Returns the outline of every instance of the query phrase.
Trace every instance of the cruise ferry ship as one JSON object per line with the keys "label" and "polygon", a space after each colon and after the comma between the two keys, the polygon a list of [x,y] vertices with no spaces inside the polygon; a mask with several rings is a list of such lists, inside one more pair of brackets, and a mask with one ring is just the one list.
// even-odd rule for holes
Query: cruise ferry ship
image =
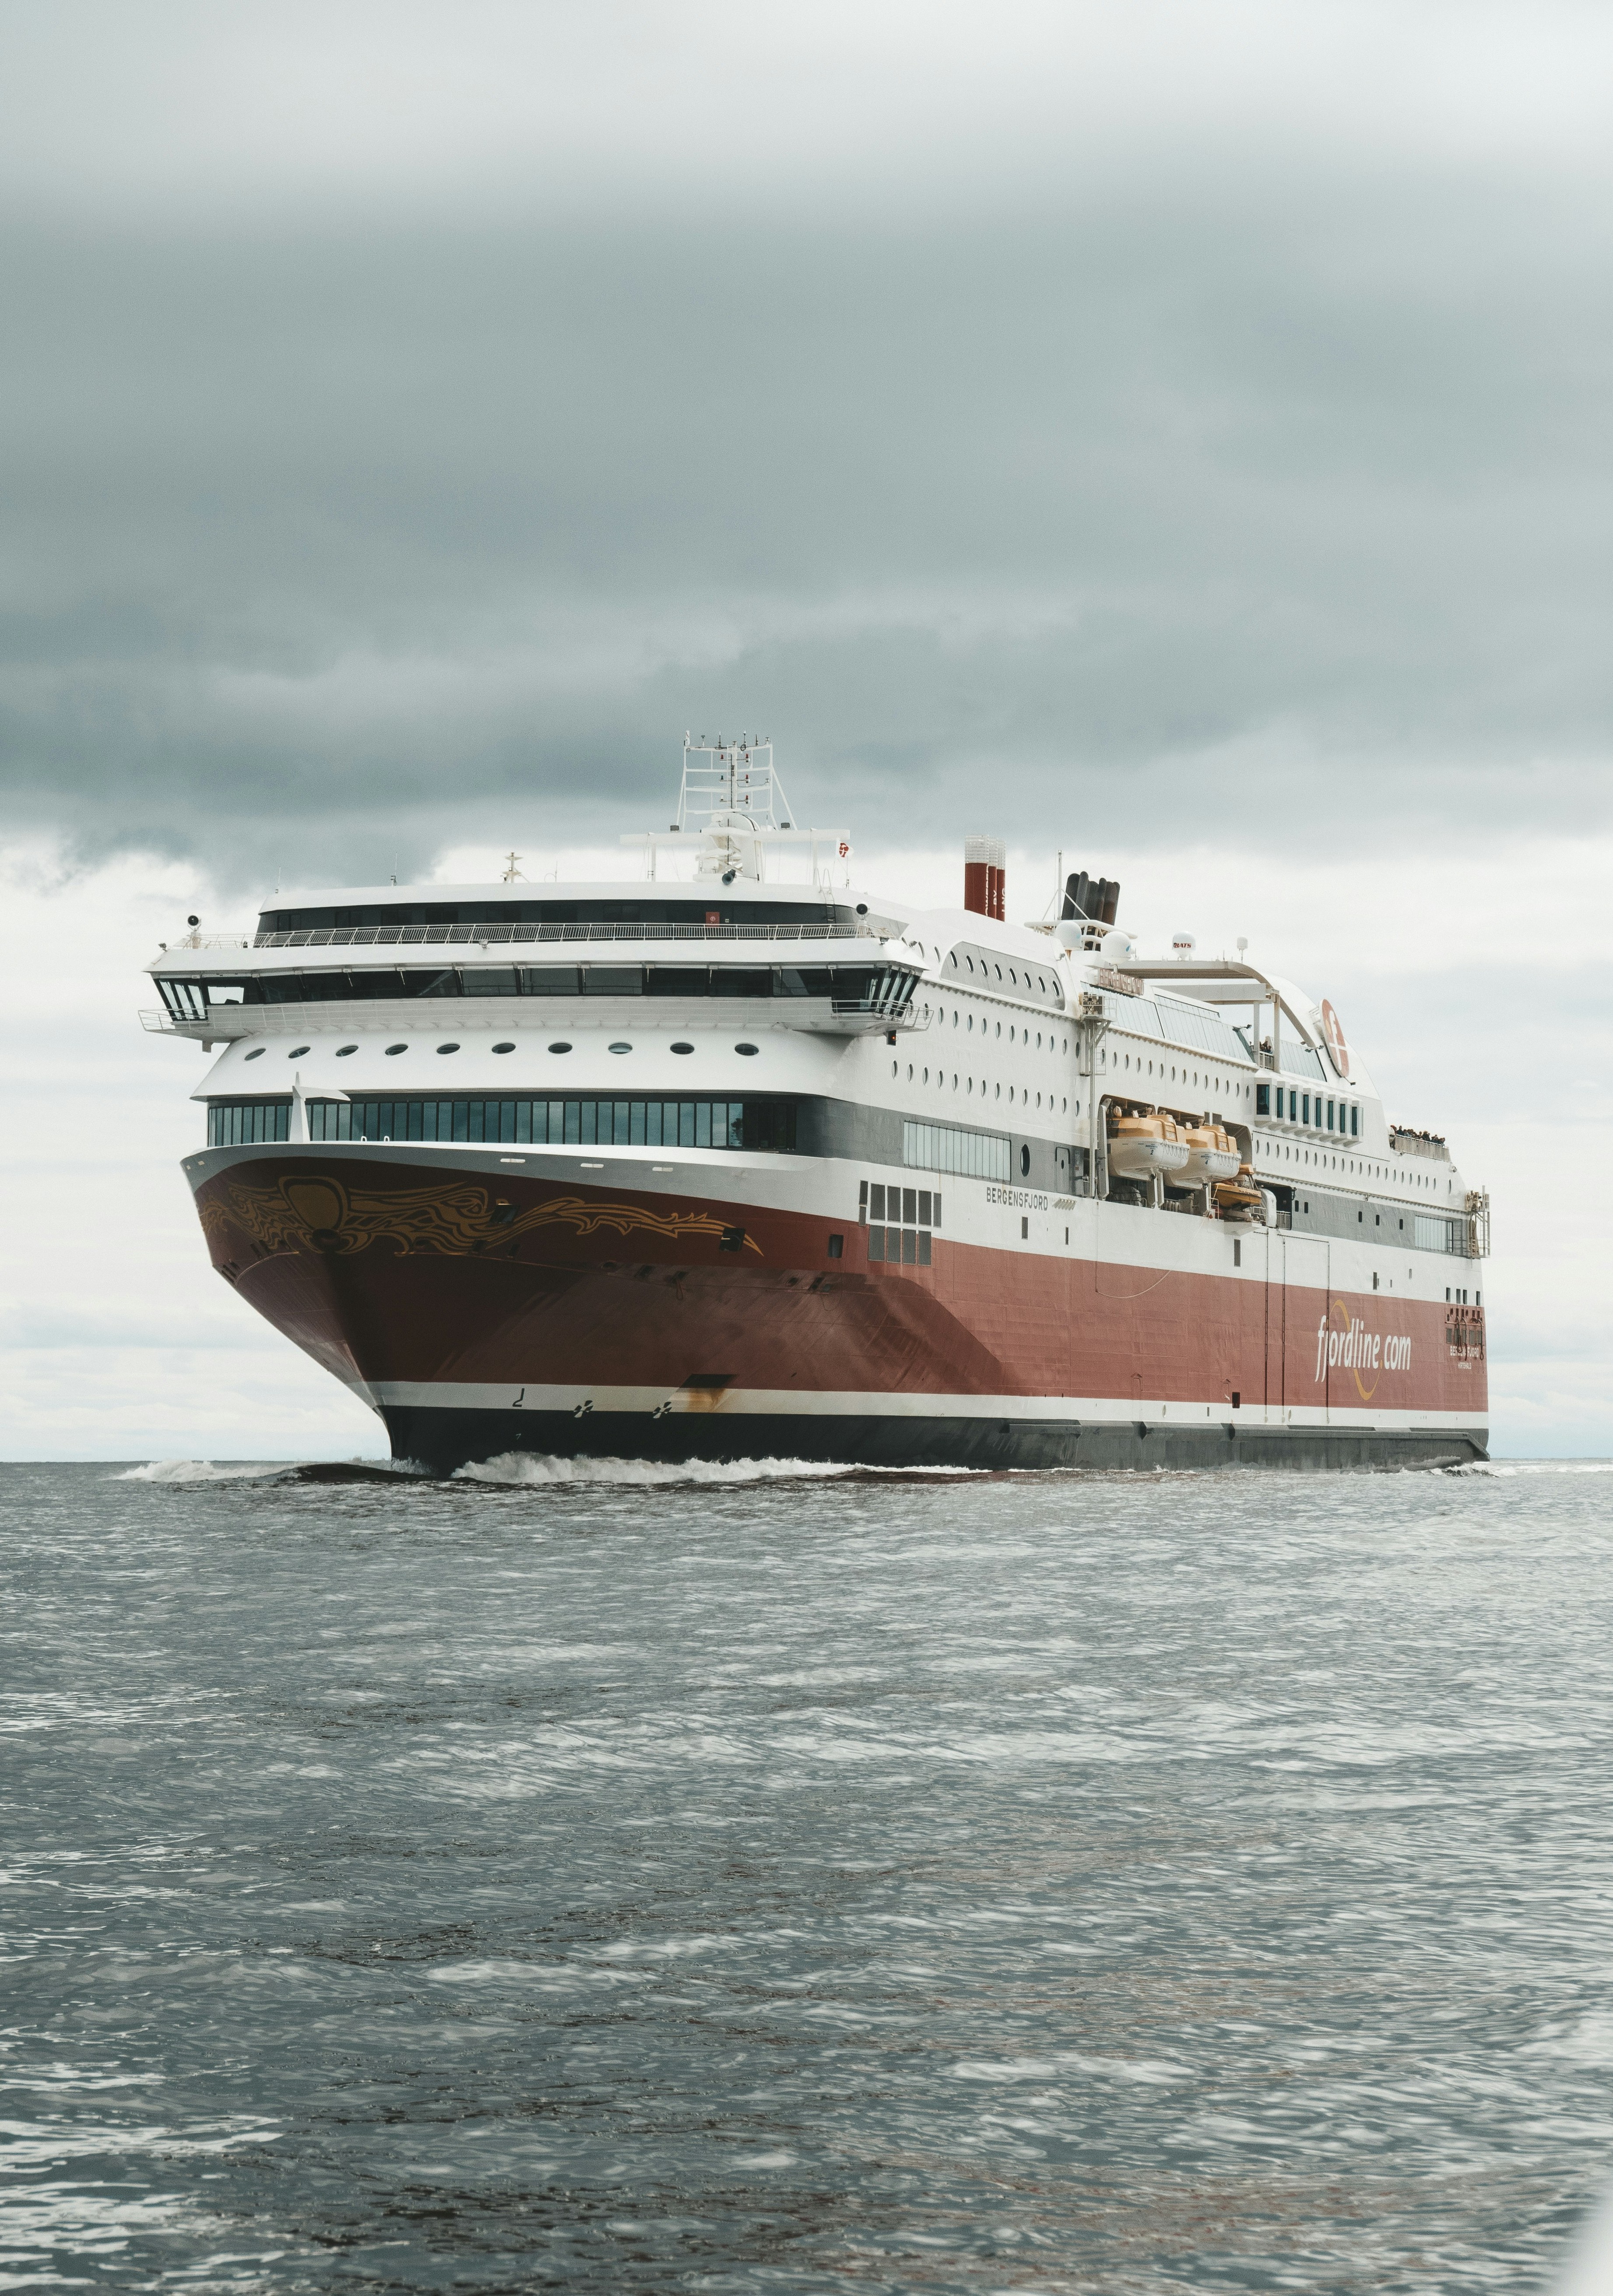
{"label": "cruise ferry ship", "polygon": [[1331,1004],[1249,957],[1140,952],[1118,919],[1119,885],[1077,870],[1036,922],[1010,922],[1002,846],[970,840],[958,906],[929,909],[857,886],[844,840],[794,825],[768,743],[686,741],[676,822],[638,840],[639,880],[599,883],[501,882],[330,889],[275,895],[251,937],[204,934],[196,919],[149,964],[162,1004],[144,1021],[217,1055],[196,1089],[207,1137],[184,1167],[218,1275],[381,1416],[395,1456],[438,1472],[510,1452],[682,1459],[751,1457],[989,1467],[1446,1464],[1484,1457],[1487,1436],[1484,1275],[1489,1209],[1434,1133],[1394,1124]]}

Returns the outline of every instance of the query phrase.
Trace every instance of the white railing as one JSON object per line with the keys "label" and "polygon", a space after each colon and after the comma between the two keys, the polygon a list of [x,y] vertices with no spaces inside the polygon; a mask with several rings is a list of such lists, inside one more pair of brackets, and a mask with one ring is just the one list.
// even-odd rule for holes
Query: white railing
{"label": "white railing", "polygon": [[254,946],[252,936],[242,933],[221,934],[204,934],[193,931],[176,941],[161,943],[160,947],[170,955],[182,951],[217,948],[249,949]]}
{"label": "white railing", "polygon": [[1452,1160],[1447,1143],[1442,1137],[1417,1134],[1399,1128],[1390,1127],[1390,1148],[1396,1152],[1448,1163]]}
{"label": "white railing", "polygon": [[788,944],[815,941],[885,939],[890,936],[860,921],[853,924],[655,924],[651,923],[484,924],[307,929],[258,933],[251,946],[258,948],[403,946],[505,947],[602,943],[680,942],[693,944],[742,941]]}
{"label": "white railing", "polygon": [[909,1003],[892,1008],[861,1002],[834,1003],[824,997],[652,997],[626,993],[619,996],[457,996],[444,998],[333,1000],[270,1005],[232,1004],[212,1007],[205,1020],[143,1010],[141,1025],[151,1032],[221,1043],[248,1037],[327,1036],[333,1031],[438,1032],[450,1027],[467,1029],[573,1025],[694,1028],[706,1023],[759,1028],[770,1025],[823,1036],[913,1031],[929,1026],[928,1010]]}
{"label": "white railing", "polygon": [[1119,972],[1105,964],[1096,967],[1092,977],[1100,987],[1114,993],[1134,998],[1142,997],[1143,992],[1142,982]]}

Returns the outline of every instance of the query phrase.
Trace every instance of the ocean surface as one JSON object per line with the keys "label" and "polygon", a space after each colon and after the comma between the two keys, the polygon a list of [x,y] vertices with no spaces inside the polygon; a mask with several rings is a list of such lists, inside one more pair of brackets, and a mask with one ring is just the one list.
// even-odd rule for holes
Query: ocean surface
{"label": "ocean surface", "polygon": [[451,1483],[174,1464],[0,1468],[4,1907],[0,2055],[7,2287],[188,2291],[1524,2291],[1548,2286],[1573,2226],[1613,2174],[1613,1467],[1555,1464],[1427,1474],[943,1475],[494,1467]]}

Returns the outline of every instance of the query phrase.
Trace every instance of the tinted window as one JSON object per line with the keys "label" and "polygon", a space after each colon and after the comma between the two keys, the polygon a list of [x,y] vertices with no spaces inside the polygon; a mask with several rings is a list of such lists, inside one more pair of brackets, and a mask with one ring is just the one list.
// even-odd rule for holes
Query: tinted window
{"label": "tinted window", "polygon": [[[354,906],[266,909],[259,916],[259,931],[266,932],[487,924],[703,924],[715,905],[708,897],[696,898],[498,899],[358,904]],[[832,903],[730,900],[720,906],[723,918],[756,924],[856,924],[856,911]]]}

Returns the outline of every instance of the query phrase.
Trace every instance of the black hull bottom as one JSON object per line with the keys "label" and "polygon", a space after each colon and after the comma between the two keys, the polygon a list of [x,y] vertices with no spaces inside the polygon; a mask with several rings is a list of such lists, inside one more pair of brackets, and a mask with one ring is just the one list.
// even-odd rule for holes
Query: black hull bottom
{"label": "black hull bottom", "polygon": [[1318,1471],[1454,1466],[1486,1460],[1487,1428],[1402,1433],[1258,1427],[1224,1422],[1200,1431],[1129,1422],[1114,1424],[948,1418],[680,1413],[660,1420],[635,1414],[454,1411],[410,1406],[383,1410],[395,1457],[440,1473],[512,1452],[569,1458],[618,1457],[671,1464],[776,1458],[880,1467],[1080,1468],[1097,1471],[1259,1467]]}

